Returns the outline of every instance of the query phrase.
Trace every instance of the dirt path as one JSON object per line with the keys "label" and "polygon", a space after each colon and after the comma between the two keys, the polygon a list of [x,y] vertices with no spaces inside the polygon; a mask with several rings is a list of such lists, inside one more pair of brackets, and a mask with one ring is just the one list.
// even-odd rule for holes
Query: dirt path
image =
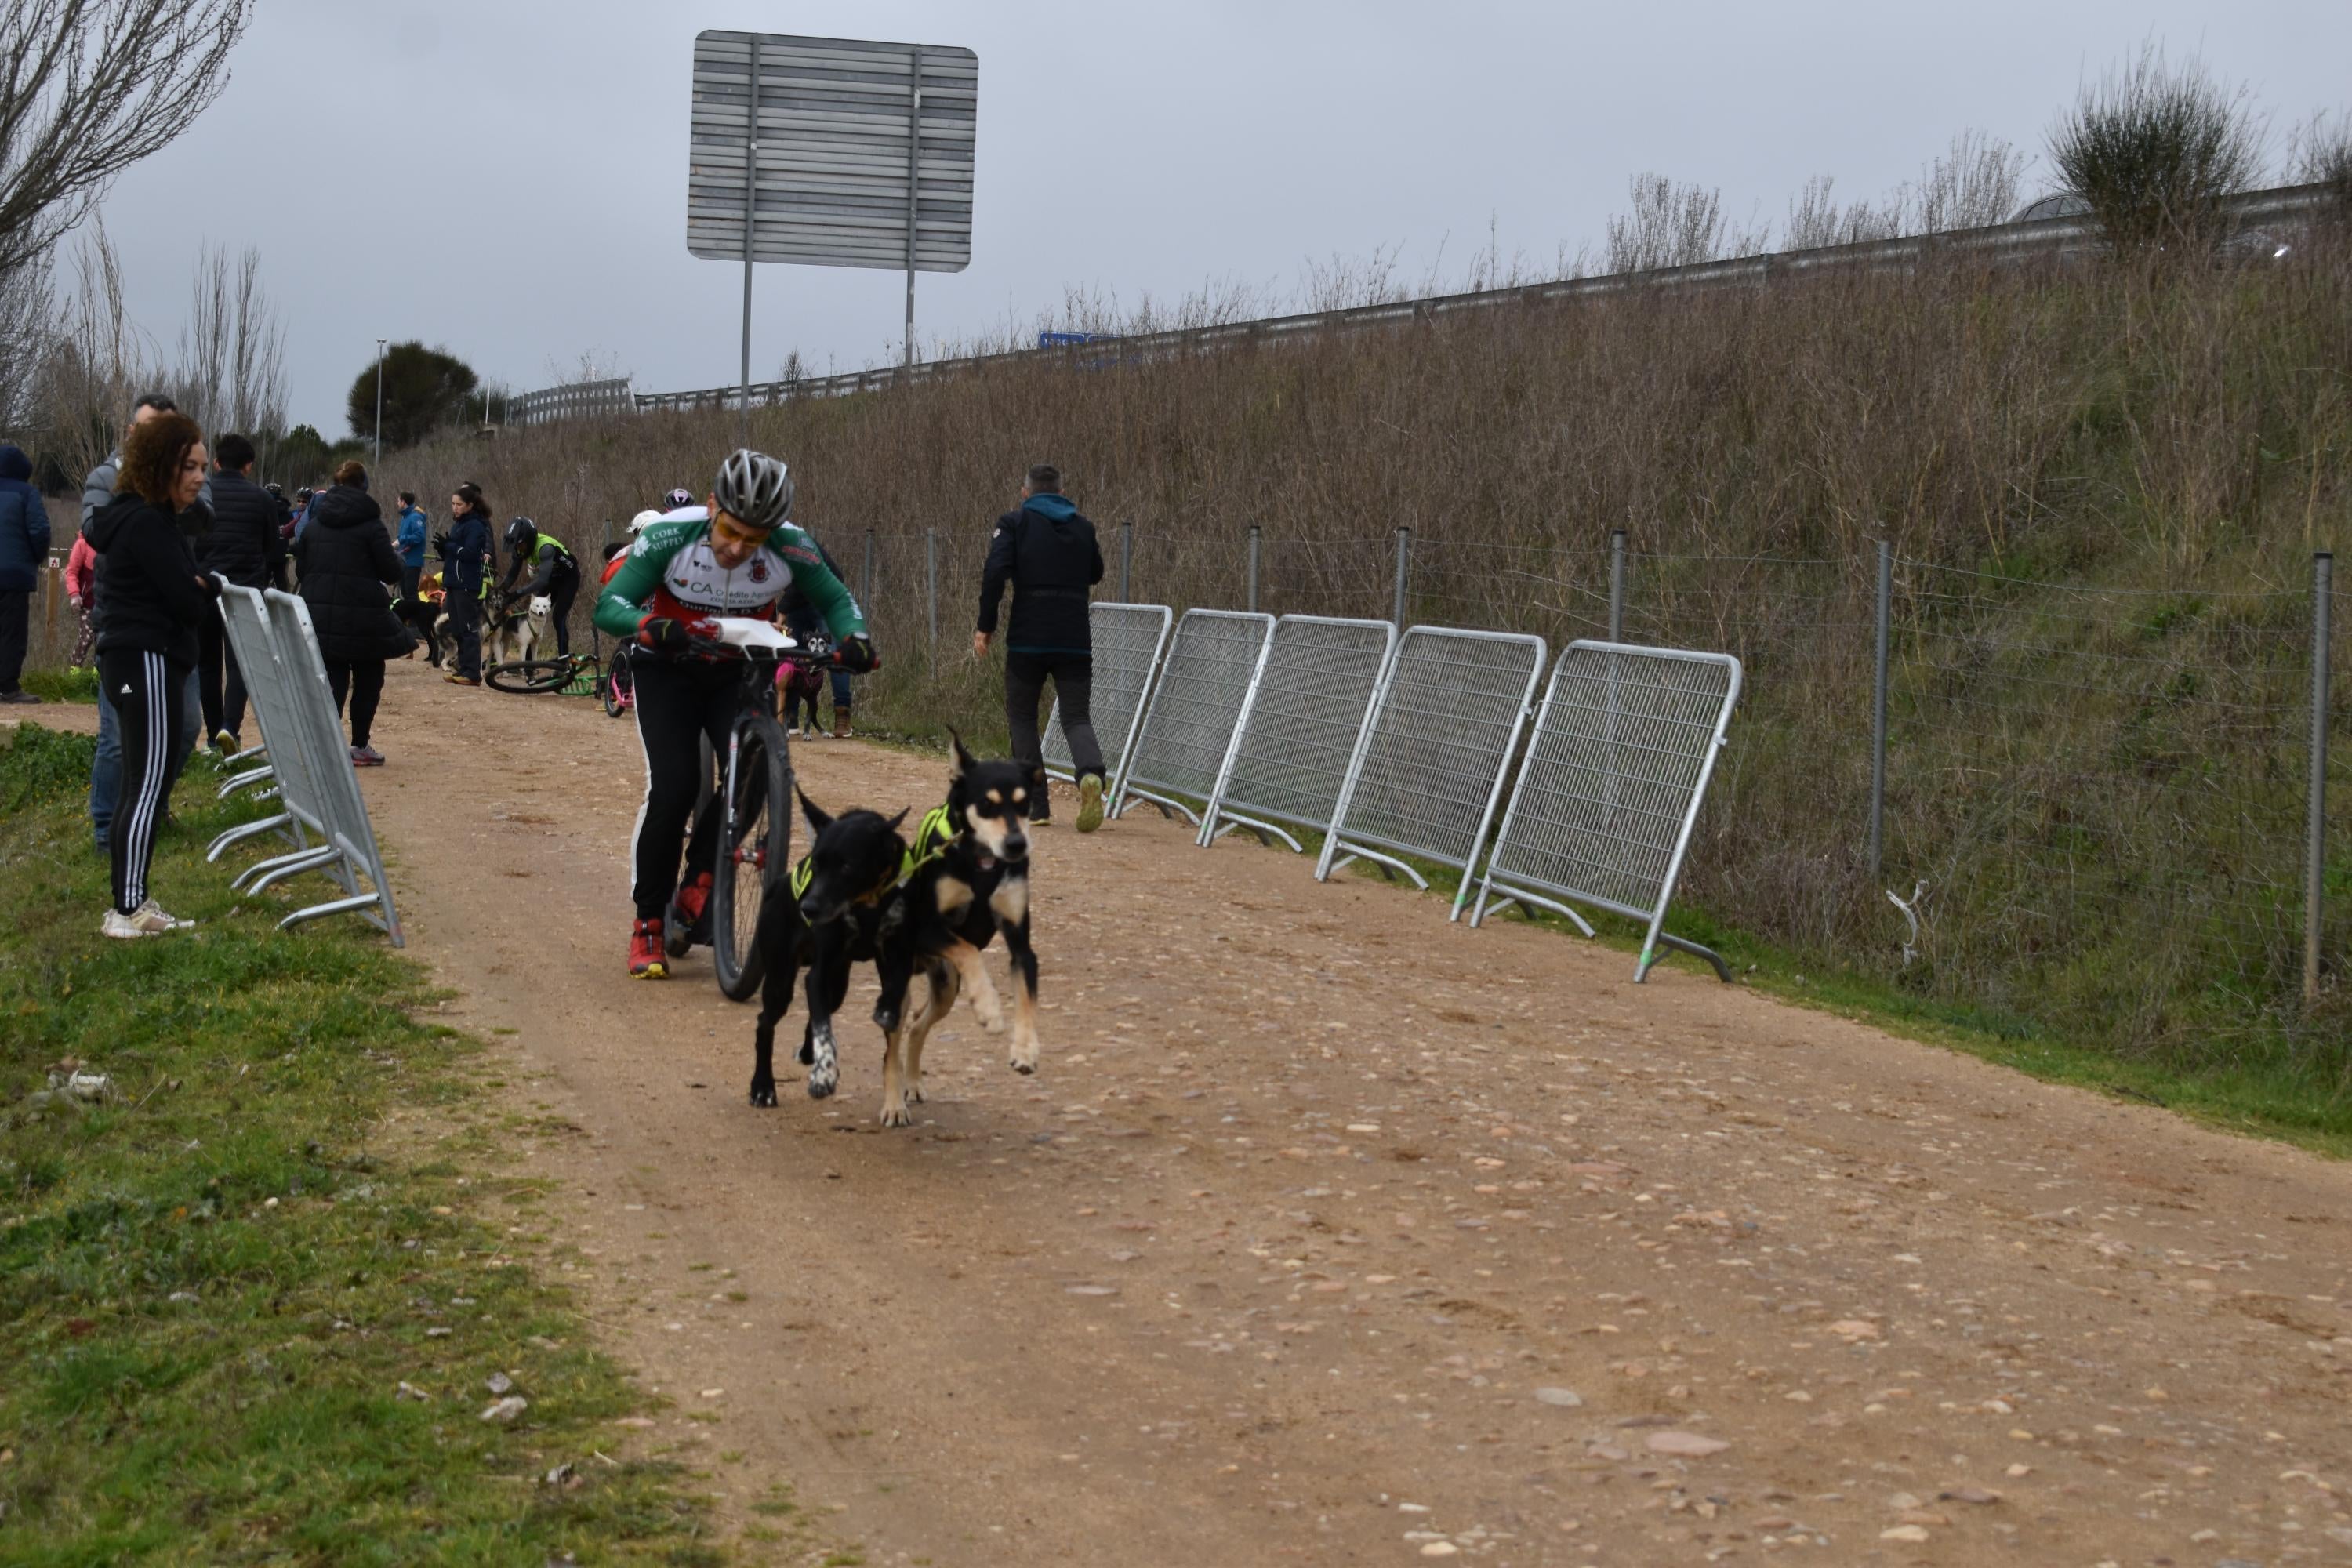
{"label": "dirt path", "polygon": [[[698,954],[680,983],[625,978],[625,848],[642,777],[633,731],[588,707],[452,689],[418,666],[394,666],[378,737],[393,765],[364,776],[418,952],[466,994],[465,1022],[512,1034],[523,1098],[552,1130],[528,1158],[552,1174],[591,1310],[680,1409],[666,1425],[737,1502],[786,1479],[880,1563],[1356,1563],[1464,1555],[1507,1563],[1757,1561],[2084,1563],[2351,1562],[2352,1171],[1776,1005],[1674,963],[1637,990],[1628,957],[1515,925],[1449,927],[1444,902],[1356,880],[1318,887],[1301,860],[1238,843],[1197,852],[1184,828],[1137,815],[1090,839],[1048,829],[1036,872],[1045,1057],[1036,1079],[1015,1078],[966,1010],[925,1060],[935,1095],[912,1131],[877,1131],[878,1037],[862,1021],[845,1028],[842,1096],[748,1109],[750,1012],[719,999]],[[803,782],[823,805],[923,807],[939,796],[942,763],[830,741],[798,749]]]}

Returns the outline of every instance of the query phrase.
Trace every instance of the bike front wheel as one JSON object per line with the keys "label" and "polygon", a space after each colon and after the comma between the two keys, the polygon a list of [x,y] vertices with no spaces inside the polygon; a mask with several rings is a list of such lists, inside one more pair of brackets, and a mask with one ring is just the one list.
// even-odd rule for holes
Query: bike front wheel
{"label": "bike front wheel", "polygon": [[611,668],[604,672],[599,686],[604,709],[609,718],[619,719],[631,709],[631,679],[625,654],[616,655]]}
{"label": "bike front wheel", "polygon": [[721,992],[732,1000],[746,1001],[758,992],[764,975],[764,958],[756,942],[761,915],[770,899],[791,897],[787,885],[791,859],[793,778],[786,740],[775,720],[753,711],[737,720],[724,782],[725,796],[713,868],[711,931],[716,972]]}
{"label": "bike front wheel", "polygon": [[567,656],[556,658],[500,663],[488,666],[483,672],[484,682],[494,689],[513,694],[541,694],[560,691],[575,675],[575,661]]}

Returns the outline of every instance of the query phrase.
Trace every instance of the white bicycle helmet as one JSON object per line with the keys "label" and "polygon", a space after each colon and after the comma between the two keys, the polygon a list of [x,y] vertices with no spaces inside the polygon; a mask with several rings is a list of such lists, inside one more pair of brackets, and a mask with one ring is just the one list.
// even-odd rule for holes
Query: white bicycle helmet
{"label": "white bicycle helmet", "polygon": [[627,531],[632,534],[635,534],[649,525],[661,520],[664,514],[660,510],[648,509],[638,513],[627,524]]}
{"label": "white bicycle helmet", "polygon": [[787,519],[794,495],[794,483],[783,460],[746,448],[735,451],[723,463],[715,483],[715,496],[719,508],[750,527],[771,530]]}

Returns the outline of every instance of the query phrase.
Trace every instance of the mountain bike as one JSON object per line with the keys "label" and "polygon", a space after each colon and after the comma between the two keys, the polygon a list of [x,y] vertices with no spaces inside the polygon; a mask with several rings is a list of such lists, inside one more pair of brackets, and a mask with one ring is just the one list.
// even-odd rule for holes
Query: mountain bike
{"label": "mountain bike", "polygon": [[511,694],[603,695],[608,714],[619,716],[606,689],[601,640],[592,619],[589,629],[593,647],[589,653],[557,655],[550,658],[488,664],[483,670],[484,682],[493,689]]}
{"label": "mountain bike", "polygon": [[[802,644],[763,621],[727,617],[719,621],[726,640],[695,639],[694,650],[712,658],[742,661],[738,710],[730,724],[726,750],[708,763],[718,811],[709,905],[707,912],[719,987],[730,1000],[748,1001],[760,990],[765,965],[756,938],[761,914],[770,898],[787,897],[793,817],[793,783],[788,740],[775,714],[779,663],[832,665],[831,647],[814,639]],[[667,937],[670,953],[679,956],[691,943],[691,934],[673,924]]]}

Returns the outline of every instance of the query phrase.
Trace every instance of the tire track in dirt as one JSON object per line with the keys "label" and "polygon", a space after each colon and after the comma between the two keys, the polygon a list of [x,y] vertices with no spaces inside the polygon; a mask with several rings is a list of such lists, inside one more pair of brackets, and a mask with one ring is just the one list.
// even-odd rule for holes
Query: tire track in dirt
{"label": "tire track in dirt", "polygon": [[[1087,840],[1049,828],[1036,851],[1044,1069],[1020,1079],[963,1011],[925,1063],[935,1097],[908,1132],[877,1131],[879,1037],[863,1021],[845,1029],[842,1096],[748,1109],[750,1012],[718,997],[701,956],[667,985],[623,975],[626,843],[642,773],[632,730],[588,708],[458,690],[396,664],[381,727],[393,765],[363,775],[418,951],[464,995],[453,1021],[510,1029],[517,1110],[552,1127],[523,1157],[561,1182],[562,1262],[621,1352],[680,1405],[653,1435],[711,1470],[736,1510],[784,1478],[880,1562],[1360,1563],[1465,1555],[1498,1563],[1846,1562],[2351,1562],[2352,1286],[2341,1229],[2352,1207],[2347,1170],[1772,1003],[1671,965],[1637,990],[1627,956],[1507,922],[1475,932],[1446,923],[1444,902],[1359,881],[1317,886],[1303,861],[1234,843],[1200,853],[1183,828],[1138,815]],[[942,763],[829,741],[797,749],[803,783],[827,809],[933,804]]]}

